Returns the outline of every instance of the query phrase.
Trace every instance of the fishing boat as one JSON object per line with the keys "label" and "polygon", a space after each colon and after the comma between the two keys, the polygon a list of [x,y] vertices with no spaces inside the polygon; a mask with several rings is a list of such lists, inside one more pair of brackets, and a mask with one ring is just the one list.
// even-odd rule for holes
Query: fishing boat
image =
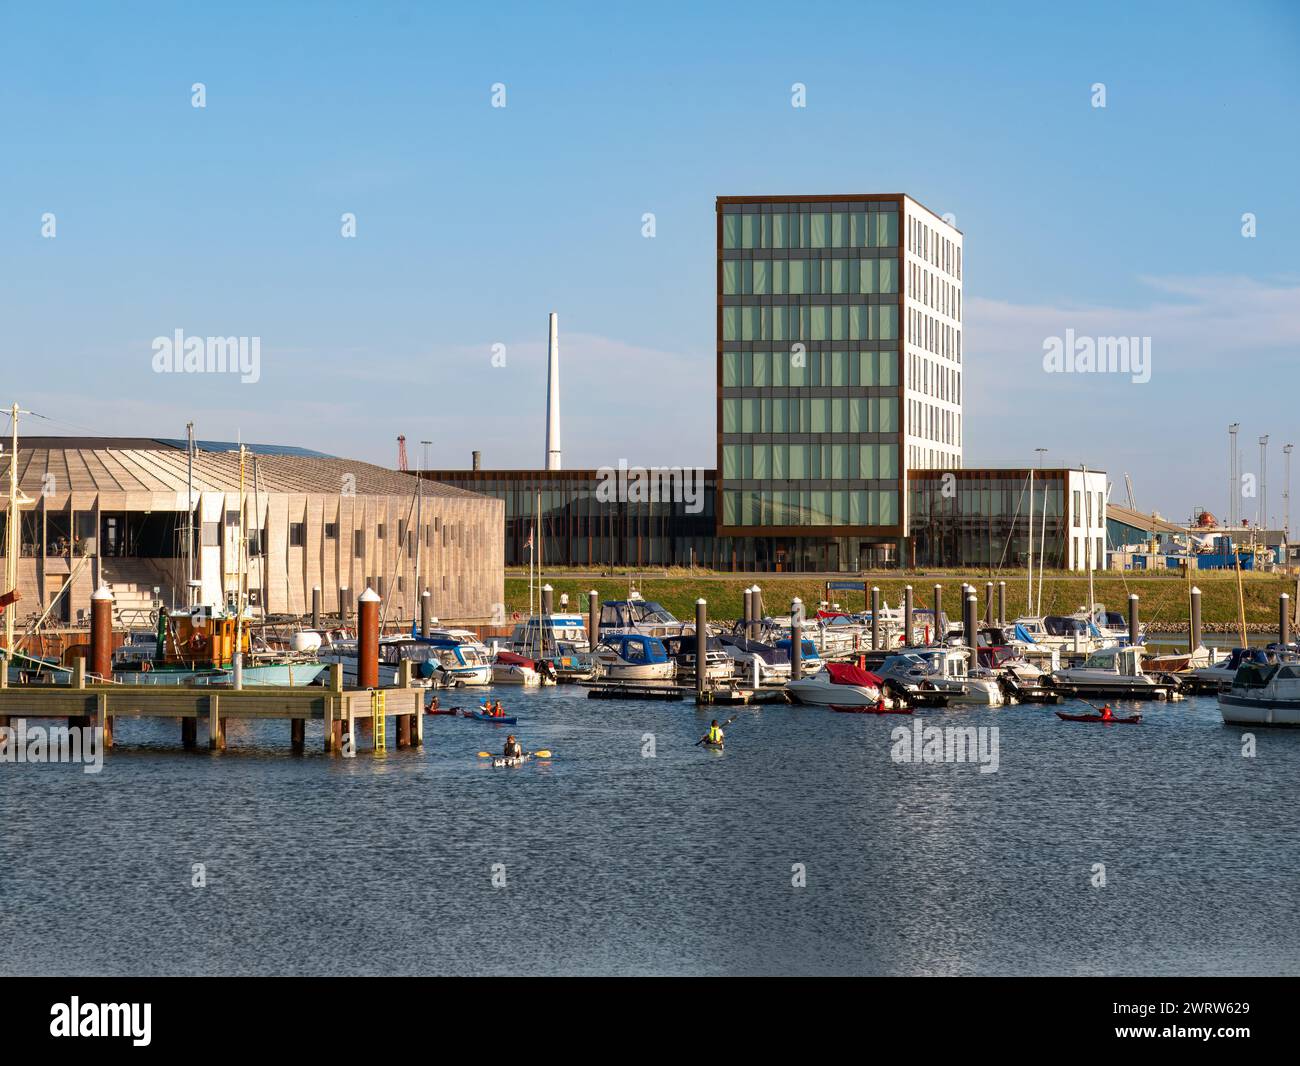
{"label": "fishing boat", "polygon": [[1273,725],[1300,726],[1300,662],[1288,661],[1268,664],[1245,662],[1239,668],[1228,690],[1219,694],[1218,702],[1224,724],[1239,725]]}
{"label": "fishing boat", "polygon": [[1140,646],[1125,646],[1103,648],[1095,651],[1079,666],[1062,668],[1051,675],[1050,686],[1068,693],[1088,693],[1129,698],[1170,699],[1179,695],[1179,685],[1167,675],[1148,674],[1143,668],[1144,649]]}
{"label": "fishing boat", "polygon": [[202,607],[172,614],[165,607],[160,609],[157,629],[149,643],[136,638],[116,650],[113,661],[113,681],[122,684],[145,686],[194,685],[233,685],[235,652],[241,653],[243,686],[303,686],[312,684],[328,667],[317,655],[298,655],[261,648],[253,638],[251,611],[246,608],[241,614],[232,601],[223,608]]}
{"label": "fishing boat", "polygon": [[607,681],[638,682],[670,681],[676,678],[677,663],[668,653],[663,642],[656,637],[638,634],[621,633],[602,638],[595,652],[598,679]]}
{"label": "fishing boat", "polygon": [[836,705],[855,705],[860,706],[878,703],[881,699],[883,682],[879,676],[851,663],[837,662],[827,662],[824,667],[814,675],[787,682],[784,689],[797,703],[827,706]]}

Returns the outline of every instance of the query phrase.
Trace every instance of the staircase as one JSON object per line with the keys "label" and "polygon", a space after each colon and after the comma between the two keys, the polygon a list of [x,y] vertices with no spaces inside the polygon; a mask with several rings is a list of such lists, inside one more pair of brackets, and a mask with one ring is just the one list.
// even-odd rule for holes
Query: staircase
{"label": "staircase", "polygon": [[[150,617],[160,603],[169,606],[173,603],[173,583],[167,568],[147,559],[106,558],[101,560],[101,577],[104,584],[108,585],[114,596],[114,612],[117,623],[128,628],[147,628],[154,624]],[[155,587],[159,589],[157,602],[153,591]]]}

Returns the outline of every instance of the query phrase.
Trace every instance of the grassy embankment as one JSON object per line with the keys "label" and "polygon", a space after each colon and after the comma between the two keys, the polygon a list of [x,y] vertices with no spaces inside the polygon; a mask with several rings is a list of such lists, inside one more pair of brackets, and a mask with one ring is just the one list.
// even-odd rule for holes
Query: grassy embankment
{"label": "grassy embankment", "polygon": [[[757,582],[764,590],[765,609],[770,613],[784,612],[793,596],[798,595],[811,610],[825,597],[825,575],[762,574],[740,577],[717,572],[640,571],[638,586],[642,597],[660,602],[680,619],[693,618],[696,597],[707,598],[711,620],[729,620],[741,616],[744,589]],[[1139,594],[1142,619],[1156,627],[1187,622],[1187,579],[1175,573],[1146,574],[1099,572],[1094,579],[1096,600],[1112,611],[1125,612],[1130,592]],[[866,580],[881,589],[882,600],[892,606],[901,604],[903,587],[911,583],[918,607],[931,603],[933,584],[943,585],[945,612],[957,617],[959,585],[965,580],[979,587],[982,605],[987,572],[927,570],[870,575],[864,579],[852,574],[836,575],[832,580]],[[1244,573],[1242,581],[1247,623],[1276,626],[1278,595],[1287,591],[1295,599],[1297,592],[1295,577]],[[1193,575],[1193,582],[1201,589],[1202,619],[1205,624],[1235,624],[1237,619],[1237,576],[1203,571]],[[568,593],[570,610],[578,610],[588,589],[597,588],[603,600],[627,598],[627,574],[603,578],[596,569],[590,573],[573,571],[544,577],[555,590],[557,608],[560,593]],[[1048,571],[1043,578],[1042,606],[1044,613],[1071,613],[1087,603],[1087,575]],[[504,587],[508,612],[526,612],[528,605],[528,573],[508,570]],[[1026,581],[1024,572],[1004,572],[990,579],[1007,581],[1007,611],[1012,616],[1025,613]],[[862,610],[866,604],[862,592],[840,590],[832,595],[846,610]]]}

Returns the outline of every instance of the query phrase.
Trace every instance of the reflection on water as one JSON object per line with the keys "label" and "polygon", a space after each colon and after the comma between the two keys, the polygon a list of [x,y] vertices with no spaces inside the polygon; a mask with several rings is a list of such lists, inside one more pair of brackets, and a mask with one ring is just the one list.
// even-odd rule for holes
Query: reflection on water
{"label": "reflection on water", "polygon": [[[324,757],[319,725],[308,729],[308,755],[290,756],[288,723],[231,724],[226,753],[181,752],[176,724],[118,720],[117,746],[98,777],[71,767],[0,766],[0,971],[11,973],[1293,973],[1300,969],[1300,930],[1293,904],[1300,845],[1294,798],[1300,733],[1259,730],[1257,757],[1241,757],[1241,729],[1223,727],[1212,699],[1145,705],[1139,728],[1061,723],[1048,707],[967,708],[926,716],[935,724],[999,725],[1000,772],[981,775],[974,765],[894,764],[889,732],[908,721],[785,706],[740,711],[723,756],[693,746],[709,720],[689,703],[588,701],[579,688],[501,692],[526,748],[552,748],[555,760],[493,770],[474,754],[499,748],[510,729],[446,716],[425,718],[426,748],[350,759]],[[792,888],[793,864],[805,864],[806,888]],[[1094,864],[1105,864],[1106,888],[1092,887]],[[196,862],[206,870],[206,888],[190,887]],[[493,867],[504,868],[505,887],[493,887]],[[642,757],[650,733],[657,757]]]}

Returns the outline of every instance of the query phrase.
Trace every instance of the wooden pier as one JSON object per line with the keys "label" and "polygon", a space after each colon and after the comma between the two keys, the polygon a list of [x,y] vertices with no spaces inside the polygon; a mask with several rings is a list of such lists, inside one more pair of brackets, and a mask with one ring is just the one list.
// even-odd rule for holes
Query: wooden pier
{"label": "wooden pier", "polygon": [[425,689],[412,686],[411,663],[402,662],[396,687],[344,690],[341,665],[331,665],[327,686],[223,688],[212,686],[141,686],[87,682],[85,659],[77,659],[69,684],[9,686],[6,669],[0,665],[0,727],[14,719],[65,718],[70,726],[104,726],[104,749],[112,748],[114,720],[120,717],[179,720],[182,745],[187,750],[196,748],[199,721],[208,722],[208,747],[218,751],[226,747],[226,723],[233,720],[288,720],[291,750],[300,754],[305,748],[306,721],[322,721],[326,753],[342,754],[345,736],[352,738],[352,750],[357,750],[357,723],[369,723],[372,751],[387,750],[387,719],[395,719],[397,748],[422,745]]}

